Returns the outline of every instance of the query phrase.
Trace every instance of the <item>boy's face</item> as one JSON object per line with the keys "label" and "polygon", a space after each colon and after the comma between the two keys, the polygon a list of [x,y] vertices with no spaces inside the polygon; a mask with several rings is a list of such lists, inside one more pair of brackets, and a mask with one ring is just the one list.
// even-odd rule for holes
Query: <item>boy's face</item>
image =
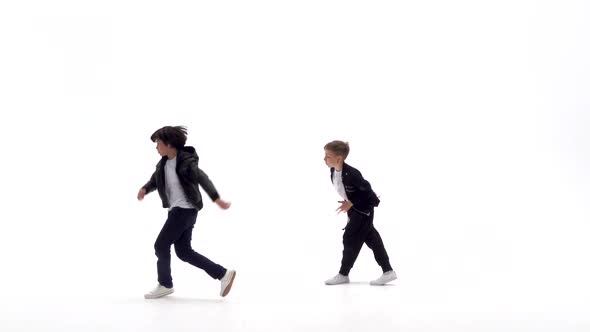
{"label": "boy's face", "polygon": [[161,157],[173,155],[172,154],[174,148],[170,145],[167,145],[158,139],[156,141],[156,148]]}
{"label": "boy's face", "polygon": [[325,155],[324,160],[327,166],[331,168],[339,166],[343,161],[343,157],[337,155],[331,151],[327,150],[325,150]]}

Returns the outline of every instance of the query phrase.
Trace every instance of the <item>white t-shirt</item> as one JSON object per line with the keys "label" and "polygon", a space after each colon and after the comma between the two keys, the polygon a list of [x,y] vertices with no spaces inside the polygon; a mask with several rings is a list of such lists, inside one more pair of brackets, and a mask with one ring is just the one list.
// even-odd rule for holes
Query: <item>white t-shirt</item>
{"label": "white t-shirt", "polygon": [[342,171],[334,170],[332,178],[334,187],[338,193],[343,199],[344,200],[348,200],[343,183],[342,178]]}
{"label": "white t-shirt", "polygon": [[170,209],[177,207],[190,209],[195,208],[187,199],[183,189],[176,172],[177,158],[167,160],[165,167],[165,176],[166,192],[170,205]]}

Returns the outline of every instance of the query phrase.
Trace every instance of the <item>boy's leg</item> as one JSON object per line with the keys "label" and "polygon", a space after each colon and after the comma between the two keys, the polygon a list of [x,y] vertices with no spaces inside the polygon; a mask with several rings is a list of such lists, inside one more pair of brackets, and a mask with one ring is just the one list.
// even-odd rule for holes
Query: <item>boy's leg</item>
{"label": "boy's leg", "polygon": [[371,228],[366,238],[365,242],[370,249],[372,250],[376,261],[382,268],[383,272],[387,272],[393,270],[390,264],[389,258],[380,235],[371,223]]}
{"label": "boy's leg", "polygon": [[212,278],[220,280],[225,274],[227,270],[220,265],[213,262],[206,257],[194,251],[191,246],[192,234],[196,218],[192,222],[190,227],[184,231],[178,240],[174,244],[176,253],[179,259],[203,270]]}
{"label": "boy's leg", "polygon": [[192,234],[196,220],[197,211],[195,210],[194,214],[187,213],[185,221],[189,226],[174,244],[176,253],[181,260],[186,262],[205,271],[212,278],[220,280],[221,284],[220,296],[224,297],[228,294],[232,287],[236,274],[235,270],[228,270],[220,265],[213,262],[206,257],[194,251],[191,246]]}
{"label": "boy's leg", "polygon": [[368,217],[352,210],[348,215],[350,219],[345,229],[343,236],[343,244],[344,246],[341,267],[339,273],[344,276],[347,276],[352,268],[356,260],[365,241],[366,235],[368,231],[369,222]]}
{"label": "boy's leg", "polygon": [[185,231],[187,227],[186,223],[182,222],[186,218],[182,218],[183,214],[182,209],[174,208],[168,212],[168,218],[158,236],[154,245],[155,253],[158,259],[157,261],[158,281],[160,285],[169,288],[173,287],[170,264],[171,259],[170,248],[172,244],[178,240]]}

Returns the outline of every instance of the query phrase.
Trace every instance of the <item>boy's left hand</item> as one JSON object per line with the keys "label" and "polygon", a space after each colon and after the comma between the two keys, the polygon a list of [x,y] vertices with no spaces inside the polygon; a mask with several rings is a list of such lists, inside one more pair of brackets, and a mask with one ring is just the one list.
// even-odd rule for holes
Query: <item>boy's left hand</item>
{"label": "boy's left hand", "polygon": [[225,201],[221,199],[217,199],[215,202],[220,208],[225,210],[229,208],[231,206],[231,202]]}
{"label": "boy's left hand", "polygon": [[342,212],[347,212],[353,205],[351,201],[347,200],[345,201],[339,201],[340,204],[341,202],[341,206],[336,210],[338,213],[338,214]]}

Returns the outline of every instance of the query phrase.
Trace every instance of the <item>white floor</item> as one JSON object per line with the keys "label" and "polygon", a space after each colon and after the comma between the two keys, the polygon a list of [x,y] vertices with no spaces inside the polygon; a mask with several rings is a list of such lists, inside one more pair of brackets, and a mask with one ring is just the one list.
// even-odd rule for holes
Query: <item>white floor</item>
{"label": "white floor", "polygon": [[[590,330],[590,271],[587,266],[588,245],[583,213],[566,217],[556,214],[570,206],[558,200],[542,209],[510,210],[509,206],[496,210],[471,206],[486,213],[473,213],[458,204],[451,213],[441,214],[438,210],[420,209],[421,202],[400,204],[395,210],[385,203],[376,214],[375,224],[382,236],[399,279],[385,287],[372,287],[367,283],[381,273],[366,245],[362,250],[350,275],[352,284],[326,287],[322,282],[337,273],[341,252],[341,238],[344,216],[334,216],[332,209],[296,210],[289,214],[282,213],[284,207],[266,208],[266,216],[239,204],[227,211],[216,209],[209,201],[199,217],[193,236],[193,248],[238,273],[234,286],[228,298],[219,298],[219,282],[173,256],[172,269],[176,293],[161,300],[143,300],[143,294],[155,286],[156,279],[153,243],[166,215],[155,196],[144,204],[132,202],[127,209],[98,209],[88,216],[82,208],[45,218],[49,209],[41,210],[38,218],[24,218],[8,232],[4,232],[1,281],[4,288],[0,297],[0,332],[25,331],[247,331],[466,331],[545,331],[576,332]],[[11,220],[8,214],[0,220]]]}
{"label": "white floor", "polygon": [[[114,287],[106,287],[103,295],[88,294],[88,289],[80,289],[78,295],[72,288],[70,293],[50,295],[49,289],[42,295],[12,293],[1,298],[2,312],[0,320],[0,330],[4,332],[19,331],[279,331],[584,331],[590,329],[590,317],[588,313],[588,291],[571,289],[564,285],[562,292],[552,292],[550,288],[563,281],[547,280],[547,288],[522,285],[492,285],[488,288],[449,283],[423,284],[401,279],[385,287],[370,287],[366,280],[352,280],[351,284],[331,287],[322,285],[321,280],[312,284],[308,278],[281,282],[277,277],[258,284],[250,275],[236,278],[235,289],[224,299],[217,296],[217,283],[202,276],[191,285],[183,281],[183,285],[176,284],[176,294],[157,300],[143,300],[141,292],[133,293]],[[129,289],[140,289],[131,285]]]}

